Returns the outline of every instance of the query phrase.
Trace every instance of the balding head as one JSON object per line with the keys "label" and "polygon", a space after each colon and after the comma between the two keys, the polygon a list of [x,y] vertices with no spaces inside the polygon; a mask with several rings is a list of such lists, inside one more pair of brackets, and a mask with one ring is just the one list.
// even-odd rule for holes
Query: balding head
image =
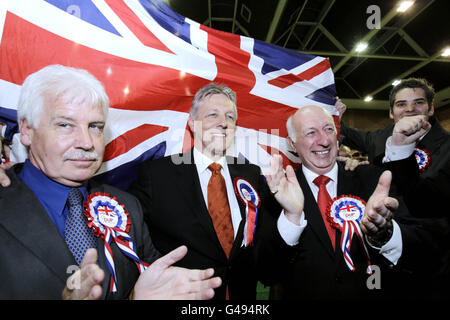
{"label": "balding head", "polygon": [[309,169],[319,174],[324,174],[331,170],[335,163],[338,150],[337,145],[337,133],[333,118],[327,110],[319,106],[312,105],[303,107],[288,119],[287,126],[290,144],[297,152],[303,164]]}

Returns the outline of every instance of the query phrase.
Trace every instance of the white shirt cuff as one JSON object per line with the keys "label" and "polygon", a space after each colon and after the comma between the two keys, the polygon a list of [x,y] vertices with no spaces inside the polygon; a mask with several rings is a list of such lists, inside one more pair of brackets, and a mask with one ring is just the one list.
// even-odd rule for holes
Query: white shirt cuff
{"label": "white shirt cuff", "polygon": [[307,222],[304,218],[304,213],[302,212],[300,219],[300,223],[301,224],[297,225],[288,220],[284,214],[284,209],[280,215],[277,222],[277,227],[280,234],[283,239],[288,245],[293,246],[298,244],[300,236],[307,224]]}
{"label": "white shirt cuff", "polygon": [[392,136],[390,136],[386,141],[386,145],[385,156],[383,159],[383,163],[392,161],[401,160],[407,158],[414,152],[415,144],[416,143],[410,143],[412,144],[398,146],[394,145],[392,145],[391,140],[392,140]]}
{"label": "white shirt cuff", "polygon": [[402,254],[402,239],[401,230],[395,220],[392,220],[393,226],[393,233],[389,241],[380,248],[373,246],[369,243],[368,244],[373,248],[380,250],[379,253],[389,260],[393,265],[397,265],[398,261]]}

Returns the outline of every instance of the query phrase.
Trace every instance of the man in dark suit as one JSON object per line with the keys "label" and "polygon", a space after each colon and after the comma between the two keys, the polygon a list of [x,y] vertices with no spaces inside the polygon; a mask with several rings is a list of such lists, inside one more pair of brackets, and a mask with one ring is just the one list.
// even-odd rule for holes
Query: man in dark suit
{"label": "man in dark suit", "polygon": [[[405,286],[414,278],[415,274],[410,277],[404,269],[414,265],[419,254],[432,255],[425,250],[416,251],[414,244],[429,236],[429,230],[422,226],[402,224],[400,219],[408,214],[404,206],[398,206],[397,200],[390,198],[389,202],[378,203],[375,212],[371,211],[363,216],[364,208],[363,201],[368,201],[379,183],[384,184],[385,180],[379,180],[382,171],[372,166],[359,166],[353,171],[345,171],[342,165],[336,162],[337,150],[336,129],[331,115],[319,106],[305,106],[298,111],[287,122],[290,143],[301,159],[302,165],[296,172],[304,197],[301,210],[292,210],[301,213],[297,218],[303,225],[293,237],[287,238],[281,235],[277,226],[263,236],[259,253],[259,263],[267,268],[264,281],[272,283],[276,280],[280,280],[284,299],[353,299],[371,296],[384,297],[397,286],[400,292],[407,293]],[[370,290],[368,270],[369,264],[369,256],[371,264],[378,266],[380,270],[374,269],[375,273],[381,272],[381,290]],[[355,225],[353,236],[340,238],[346,232],[352,233],[352,221],[360,223],[364,234],[358,231]],[[268,184],[271,190],[279,189],[277,180],[268,179]],[[409,287],[422,286],[417,282],[411,282]],[[392,220],[392,212],[396,209],[396,218]],[[348,239],[352,239],[349,247]]]}
{"label": "man in dark suit", "polygon": [[[450,197],[450,152],[442,156],[442,164],[438,174],[424,176],[419,173],[428,169],[424,164],[422,171],[417,164],[415,153],[415,148],[417,144],[426,132],[430,129],[431,125],[423,115],[419,115],[402,118],[395,125],[392,134],[388,139],[384,160],[384,166],[393,173],[393,178],[396,183],[413,215],[421,217],[444,217],[448,215],[445,209],[447,199]],[[420,160],[425,163],[428,159],[424,158]]]}
{"label": "man in dark suit", "polygon": [[[423,218],[425,222],[431,218],[440,219],[440,221],[447,221],[450,216],[447,206],[448,200],[450,196],[450,152],[441,158],[443,162],[438,172],[430,176],[420,175],[421,171],[418,166],[414,152],[417,143],[431,126],[424,116],[418,115],[400,119],[394,127],[392,135],[389,139],[390,143],[386,145],[385,159],[384,166],[392,172],[394,181],[398,187],[399,191],[403,196],[404,200],[413,216]],[[443,255],[437,272],[430,272],[430,282],[435,283],[437,294],[441,297],[449,297],[448,288],[450,281],[450,272],[448,247],[450,235],[447,230],[441,234],[436,234],[435,242],[443,244],[443,251],[448,253]]]}
{"label": "man in dark suit", "polygon": [[[259,167],[227,155],[235,135],[237,117],[236,98],[234,92],[226,86],[218,85],[212,83],[200,89],[196,94],[193,100],[188,123],[194,138],[194,148],[188,152],[144,163],[141,168],[137,182],[131,186],[130,192],[140,200],[144,210],[144,218],[148,224],[155,246],[161,253],[166,253],[181,245],[186,245],[189,249],[188,255],[176,264],[188,268],[214,268],[216,276],[220,276],[224,285],[216,291],[216,299],[255,299],[258,270],[254,260],[254,249],[264,228],[272,223],[271,210],[279,213],[281,209],[270,193]],[[214,175],[209,168],[213,162],[221,165],[220,173],[223,178],[226,191],[222,198],[226,199],[222,206],[228,210],[220,212],[223,223],[218,225],[212,211],[216,200],[210,198],[219,192],[210,190],[210,186]],[[224,229],[229,231],[228,239],[224,241]],[[256,221],[251,219],[257,207]],[[285,210],[285,214],[289,215],[289,210]]]}
{"label": "man in dark suit", "polygon": [[[144,223],[140,204],[133,196],[109,186],[96,184],[89,180],[101,166],[104,150],[104,129],[109,101],[101,83],[86,71],[57,65],[46,67],[27,77],[23,85],[18,107],[21,141],[28,149],[29,160],[22,164],[17,164],[7,172],[12,186],[0,189],[0,250],[3,257],[0,261],[0,299],[60,299],[62,294],[65,299],[125,299],[132,297],[137,299],[194,298],[211,298],[214,294],[212,289],[220,285],[220,279],[212,278],[213,270],[189,270],[170,266],[185,255],[186,248],[182,247],[161,258],[159,252],[154,248]],[[151,262],[151,268],[145,268]]]}
{"label": "man in dark suit", "polygon": [[[390,117],[394,123],[384,128],[374,131],[361,131],[347,127],[341,120],[341,131],[342,143],[356,149],[368,154],[368,159],[370,163],[381,166],[385,154],[386,140],[391,136],[395,124],[402,118],[419,115],[423,115],[427,121],[432,125],[423,132],[421,139],[417,141],[416,147],[419,148],[430,155],[430,160],[426,170],[422,170],[421,175],[425,177],[429,177],[436,176],[437,172],[448,162],[450,151],[450,133],[443,129],[438,120],[434,116],[434,104],[433,102],[435,93],[433,87],[424,79],[409,78],[403,80],[391,90],[389,101],[390,103]],[[341,110],[341,116],[345,109],[345,105],[338,101],[336,107]]]}

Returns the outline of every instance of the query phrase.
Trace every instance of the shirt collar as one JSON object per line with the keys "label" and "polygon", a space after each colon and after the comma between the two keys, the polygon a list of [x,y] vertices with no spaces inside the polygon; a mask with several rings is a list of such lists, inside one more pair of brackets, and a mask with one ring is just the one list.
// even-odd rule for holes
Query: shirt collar
{"label": "shirt collar", "polygon": [[218,163],[225,169],[226,165],[227,165],[225,156],[222,157],[216,161],[214,161],[202,153],[196,148],[194,146],[193,155],[194,161],[196,165],[198,173],[203,173],[208,167],[211,163],[215,162]]}
{"label": "shirt collar", "polygon": [[[22,180],[33,192],[42,204],[47,208],[57,214],[62,214],[64,210],[68,196],[71,187],[60,184],[47,177],[42,171],[37,168],[27,159],[24,164],[23,168],[19,175]],[[87,197],[87,182],[84,185],[78,188],[83,195],[84,199]]]}
{"label": "shirt collar", "polygon": [[[309,169],[305,166],[303,164],[302,169],[302,170],[304,174],[307,181],[312,182],[315,178],[319,176],[320,175],[316,173]],[[338,167],[337,163],[335,163],[331,170],[325,174],[322,174],[330,178],[332,181],[337,182],[338,172]]]}

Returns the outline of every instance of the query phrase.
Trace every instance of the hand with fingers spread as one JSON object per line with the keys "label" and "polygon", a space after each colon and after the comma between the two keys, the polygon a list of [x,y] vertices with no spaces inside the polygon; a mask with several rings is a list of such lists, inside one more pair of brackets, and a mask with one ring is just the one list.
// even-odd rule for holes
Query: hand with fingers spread
{"label": "hand with fingers spread", "polygon": [[392,145],[405,145],[410,144],[415,142],[431,128],[431,124],[426,120],[426,115],[418,115],[414,116],[409,116],[401,118],[395,125],[393,130],[392,141]]}
{"label": "hand with fingers spread", "polygon": [[345,162],[345,170],[349,171],[353,171],[360,165],[368,165],[369,163],[370,162],[366,160],[362,161],[359,161],[359,160],[346,157],[342,156],[337,156],[336,159],[338,161]]}
{"label": "hand with fingers spread", "polygon": [[221,285],[221,279],[218,277],[211,278],[215,272],[212,268],[203,270],[193,270],[171,266],[176,262],[182,259],[187,254],[187,247],[181,246],[154,262],[142,273],[135,285],[133,298],[137,300],[168,300],[172,299],[177,300],[204,300],[211,299],[214,295],[214,289]]}
{"label": "hand with fingers spread", "polygon": [[286,168],[286,174],[283,170],[282,156],[278,155],[272,155],[270,171],[266,176],[267,183],[271,191],[275,198],[283,208],[286,216],[290,221],[298,225],[300,222],[300,218],[303,211],[304,203],[304,196],[301,188],[298,182],[294,169],[289,164]]}
{"label": "hand with fingers spread", "polygon": [[92,248],[87,250],[82,262],[81,268],[68,278],[67,282],[62,294],[62,298],[65,300],[95,300],[100,298],[102,294],[102,290],[101,285],[104,278],[104,271],[96,264],[97,258],[97,250]]}
{"label": "hand with fingers spread", "polygon": [[397,209],[399,205],[398,201],[395,198],[389,197],[389,192],[392,179],[392,175],[390,171],[385,171],[380,177],[377,187],[369,199],[367,203],[361,223],[361,230],[368,236],[369,242],[377,246],[381,246],[388,241],[392,234],[393,230],[392,220],[393,214]]}

